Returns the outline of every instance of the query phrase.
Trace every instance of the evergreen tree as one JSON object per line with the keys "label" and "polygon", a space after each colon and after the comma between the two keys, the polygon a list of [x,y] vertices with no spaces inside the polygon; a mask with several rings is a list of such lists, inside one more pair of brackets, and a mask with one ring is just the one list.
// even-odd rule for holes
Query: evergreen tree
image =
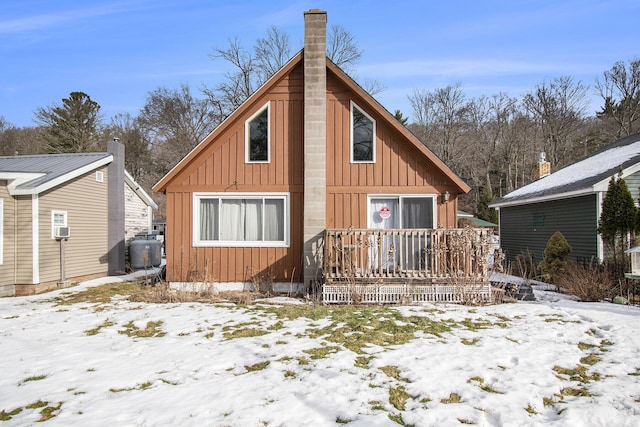
{"label": "evergreen tree", "polygon": [[623,178],[622,179],[620,170],[617,180],[614,175],[609,182],[607,193],[602,203],[602,212],[599,221],[598,233],[600,233],[604,242],[609,248],[611,252],[613,263],[617,271],[621,272],[624,265],[624,252],[628,247],[630,234],[634,231],[637,211],[633,199]]}
{"label": "evergreen tree", "polygon": [[98,141],[100,121],[99,111],[101,106],[91,99],[89,95],[82,92],[71,92],[69,98],[62,98],[62,105],[40,108],[35,111],[36,122],[42,126],[43,136],[48,144],[50,153],[59,153],[84,152],[95,150]]}
{"label": "evergreen tree", "polygon": [[488,184],[482,188],[478,201],[477,210],[477,214],[478,218],[494,223],[498,223],[498,212],[494,209],[488,206],[494,199],[491,188]]}
{"label": "evergreen tree", "polygon": [[548,241],[544,251],[544,257],[539,266],[549,282],[557,284],[559,279],[565,272],[568,256],[572,249],[572,248],[564,236],[560,231],[556,231]]}

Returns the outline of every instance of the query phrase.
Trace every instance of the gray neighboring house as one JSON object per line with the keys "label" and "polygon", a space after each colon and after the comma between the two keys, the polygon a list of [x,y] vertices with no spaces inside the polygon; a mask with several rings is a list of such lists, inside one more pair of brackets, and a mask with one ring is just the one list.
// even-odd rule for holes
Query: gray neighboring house
{"label": "gray neighboring house", "polygon": [[124,272],[126,247],[125,240],[139,233],[150,233],[152,229],[152,210],[158,207],[124,169],[124,147],[114,140],[108,144],[108,152],[16,156],[0,157],[0,296],[27,295],[67,286],[70,282]]}
{"label": "gray neighboring house", "polygon": [[588,260],[592,258],[603,260],[603,242],[597,231],[602,202],[606,193],[610,179],[622,168],[622,175],[636,203],[640,194],[640,133],[616,141],[587,157],[579,161],[516,190],[493,202],[489,206],[499,210],[499,224],[501,247],[505,253],[507,260],[513,261],[518,254],[530,251],[534,253],[536,262],[541,261],[547,241],[554,232],[560,231],[572,247],[571,258]]}

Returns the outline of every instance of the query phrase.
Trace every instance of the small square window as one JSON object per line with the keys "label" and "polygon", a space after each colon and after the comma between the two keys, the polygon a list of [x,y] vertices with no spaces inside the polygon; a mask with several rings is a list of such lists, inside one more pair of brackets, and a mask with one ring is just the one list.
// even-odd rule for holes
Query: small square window
{"label": "small square window", "polygon": [[53,210],[52,212],[51,233],[52,239],[56,239],[56,229],[60,227],[68,227],[67,220],[67,211],[61,211]]}
{"label": "small square window", "polygon": [[246,151],[246,163],[269,163],[269,145],[270,140],[269,123],[269,103],[268,103],[248,120],[245,125]]}
{"label": "small square window", "polygon": [[100,182],[100,183],[104,182],[104,173],[101,171],[96,171],[96,182]]}

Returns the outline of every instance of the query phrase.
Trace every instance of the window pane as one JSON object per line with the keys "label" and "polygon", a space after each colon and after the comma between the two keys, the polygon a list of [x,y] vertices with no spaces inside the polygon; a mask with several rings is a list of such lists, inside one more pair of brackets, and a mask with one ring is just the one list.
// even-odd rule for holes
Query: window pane
{"label": "window pane", "polygon": [[218,211],[219,210],[218,199],[202,199],[200,202],[200,240],[219,240],[218,227],[218,220],[219,216]]}
{"label": "window pane", "polygon": [[433,228],[433,198],[404,198],[402,201],[402,222],[403,220],[402,228],[412,229],[421,228]]}
{"label": "window pane", "polygon": [[265,108],[260,114],[252,119],[249,124],[249,161],[268,161],[268,108]]}
{"label": "window pane", "polygon": [[267,199],[265,202],[264,241],[284,241],[284,200],[280,199]]}
{"label": "window pane", "polygon": [[353,161],[373,161],[373,121],[367,117],[359,110],[354,105],[353,110],[353,136]]}
{"label": "window pane", "polygon": [[56,212],[54,213],[53,214],[53,225],[56,226],[66,226],[65,215],[63,212]]}
{"label": "window pane", "polygon": [[262,239],[262,216],[261,199],[230,199],[221,201],[221,208],[220,231],[221,240],[228,241],[258,241]]}

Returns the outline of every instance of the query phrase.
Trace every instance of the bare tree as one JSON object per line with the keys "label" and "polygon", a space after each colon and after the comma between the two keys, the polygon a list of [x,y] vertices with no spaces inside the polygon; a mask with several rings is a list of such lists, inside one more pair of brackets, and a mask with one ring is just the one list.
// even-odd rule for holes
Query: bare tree
{"label": "bare tree", "polygon": [[466,126],[467,102],[460,83],[431,91],[423,90],[416,90],[409,98],[416,121],[414,128],[419,138],[443,161],[459,173],[464,159],[460,156],[464,150],[462,137]]}
{"label": "bare tree", "polygon": [[340,25],[332,25],[330,33],[328,34],[327,43],[327,56],[330,60],[343,69],[348,70],[353,67],[361,58],[363,54],[363,50],[359,49],[355,43],[354,36]]}
{"label": "bare tree", "polygon": [[268,30],[266,38],[259,38],[254,47],[255,60],[259,77],[258,84],[261,85],[279,70],[291,57],[291,49],[289,39],[289,35],[276,27],[272,26]]}
{"label": "bare tree", "polygon": [[559,168],[571,162],[573,150],[580,140],[579,133],[587,106],[586,95],[587,88],[580,82],[575,83],[571,77],[563,76],[537,85],[532,92],[526,94],[523,100],[523,105],[540,128],[544,139],[544,147],[548,158],[554,168]]}
{"label": "bare tree", "polygon": [[155,155],[162,174],[181,159],[217,126],[223,119],[215,105],[208,98],[198,99],[193,96],[188,85],[181,85],[180,89],[172,90],[161,87],[149,93],[145,104],[138,119],[141,127],[155,151]]}
{"label": "bare tree", "polygon": [[617,124],[617,128],[613,136],[618,137],[627,136],[635,133],[640,130],[640,59],[637,58],[630,61],[626,64],[621,61],[616,62],[611,69],[604,72],[602,80],[596,79],[596,91],[605,103],[598,115],[601,119],[611,119]]}

